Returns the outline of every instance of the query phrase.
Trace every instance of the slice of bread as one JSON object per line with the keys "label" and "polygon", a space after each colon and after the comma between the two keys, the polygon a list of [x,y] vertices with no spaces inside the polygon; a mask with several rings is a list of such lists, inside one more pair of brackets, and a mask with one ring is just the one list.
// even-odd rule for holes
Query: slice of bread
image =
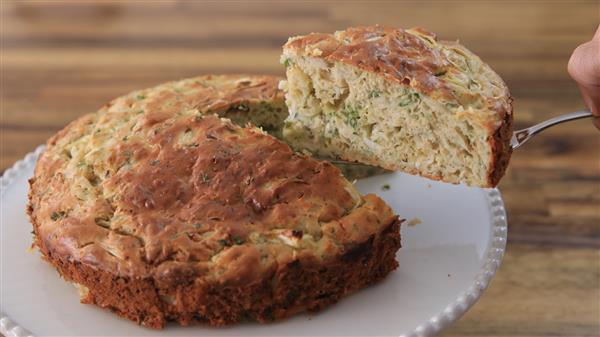
{"label": "slice of bread", "polygon": [[290,38],[283,48],[282,62],[286,67],[287,80],[281,83],[289,110],[283,133],[288,142],[322,156],[330,156],[423,176],[448,182],[483,187],[494,187],[503,175],[511,155],[510,140],[512,124],[511,100],[507,87],[498,75],[478,57],[456,42],[438,41],[435,35],[419,28],[405,30],[376,26],[352,28],[332,34],[313,33],[305,36]]}

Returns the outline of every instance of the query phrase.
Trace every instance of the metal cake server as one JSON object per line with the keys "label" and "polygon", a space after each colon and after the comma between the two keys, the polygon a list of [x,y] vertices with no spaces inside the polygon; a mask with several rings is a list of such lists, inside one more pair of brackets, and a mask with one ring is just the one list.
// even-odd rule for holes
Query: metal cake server
{"label": "metal cake server", "polygon": [[[569,113],[558,116],[521,130],[514,131],[510,143],[513,150],[518,148],[534,136],[544,130],[552,126],[566,122],[579,119],[593,117],[592,112],[583,110],[580,111]],[[327,159],[322,160],[327,160],[335,164],[348,164],[363,165],[359,163],[346,161],[337,159],[333,160]]]}
{"label": "metal cake server", "polygon": [[532,126],[531,127],[515,131],[513,133],[510,144],[513,149],[516,149],[533,137],[535,135],[547,128],[559,124],[569,121],[585,118],[592,117],[592,113],[589,111],[582,110],[584,111],[579,111],[565,114],[555,117]]}

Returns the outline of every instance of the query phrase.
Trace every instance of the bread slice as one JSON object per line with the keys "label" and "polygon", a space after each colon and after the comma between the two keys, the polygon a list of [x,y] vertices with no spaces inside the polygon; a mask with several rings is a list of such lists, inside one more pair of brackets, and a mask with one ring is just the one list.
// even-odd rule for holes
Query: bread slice
{"label": "bread slice", "polygon": [[290,38],[283,48],[282,62],[286,67],[287,81],[282,83],[289,111],[284,127],[284,137],[290,142],[323,156],[331,156],[454,183],[463,183],[474,186],[491,187],[496,185],[504,173],[511,153],[509,144],[512,124],[511,99],[507,88],[499,76],[475,55],[456,42],[438,41],[434,34],[418,28],[405,30],[377,26],[352,28],[336,32],[332,35],[316,33]]}
{"label": "bread slice", "polygon": [[171,83],[132,93],[112,101],[96,113],[83,116],[51,138],[37,164],[30,184],[28,212],[33,226],[36,246],[63,277],[79,286],[81,302],[95,304],[148,327],[161,328],[170,320],[185,325],[198,321],[220,326],[248,319],[266,322],[306,310],[317,310],[383,278],[398,266],[394,255],[400,247],[399,219],[385,202],[374,195],[361,195],[334,165],[293,152],[288,146],[255,127],[242,128],[212,113],[242,119],[272,93],[272,86],[258,85],[260,78],[200,77]]}

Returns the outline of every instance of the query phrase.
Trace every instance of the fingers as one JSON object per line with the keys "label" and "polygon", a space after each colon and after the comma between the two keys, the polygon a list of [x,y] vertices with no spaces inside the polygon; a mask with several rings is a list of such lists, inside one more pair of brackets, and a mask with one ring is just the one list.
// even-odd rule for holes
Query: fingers
{"label": "fingers", "polygon": [[583,85],[600,85],[600,39],[587,42],[577,47],[571,56],[568,66],[569,73],[574,80]]}
{"label": "fingers", "polygon": [[[570,58],[568,66],[568,71],[572,78],[577,82],[586,105],[595,116],[600,116],[600,26],[599,26],[592,40],[577,47]],[[597,127],[600,123],[600,120],[595,120],[594,123]]]}
{"label": "fingers", "polygon": [[600,86],[594,86],[578,84],[581,93],[585,104],[588,109],[596,116],[600,116]]}

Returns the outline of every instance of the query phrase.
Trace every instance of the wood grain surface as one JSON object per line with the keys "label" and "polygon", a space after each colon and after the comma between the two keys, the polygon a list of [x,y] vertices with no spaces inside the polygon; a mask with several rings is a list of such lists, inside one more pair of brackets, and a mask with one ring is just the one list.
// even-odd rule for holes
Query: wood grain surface
{"label": "wood grain surface", "polygon": [[[199,1],[159,2],[120,2],[10,1],[1,0],[1,31],[0,170],[4,170],[72,120],[131,90],[154,85],[164,81],[208,73],[255,73],[284,74],[278,62],[280,47],[288,37],[315,31],[331,31],[353,25],[382,24],[400,27],[423,26],[437,33],[442,39],[458,39],[485,60],[505,79],[515,99],[516,128],[522,128],[556,115],[581,109],[583,104],[575,85],[567,75],[566,66],[570,53],[577,45],[590,39],[600,20],[599,1],[538,1],[322,2],[203,2]],[[481,300],[442,336],[600,336],[600,134],[587,119],[548,129],[514,154],[507,174],[500,185],[508,208],[509,240],[507,255],[499,273]]]}

